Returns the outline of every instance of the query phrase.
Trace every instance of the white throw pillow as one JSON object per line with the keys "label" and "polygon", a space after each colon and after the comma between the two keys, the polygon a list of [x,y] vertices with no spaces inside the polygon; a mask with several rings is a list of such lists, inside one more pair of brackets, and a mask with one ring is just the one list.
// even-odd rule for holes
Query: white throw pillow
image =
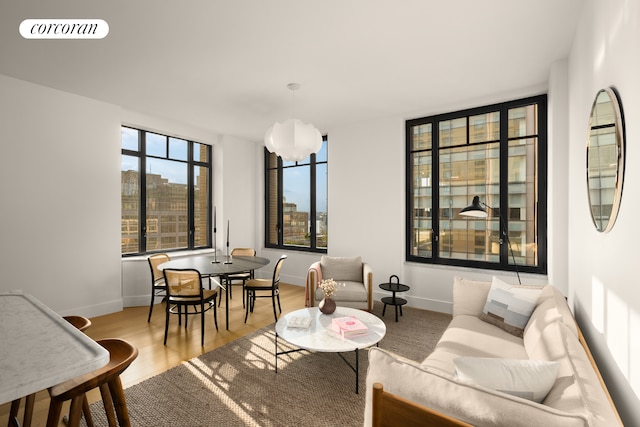
{"label": "white throw pillow", "polygon": [[532,313],[537,305],[537,302],[542,291],[542,287],[518,286],[512,286],[493,276],[492,284],[483,311],[478,318],[484,321],[490,323],[516,336],[521,337]]}
{"label": "white throw pillow", "polygon": [[560,364],[554,361],[522,360],[494,358],[459,357],[454,360],[458,380],[477,384],[481,386],[540,403],[547,395],[555,382]]}

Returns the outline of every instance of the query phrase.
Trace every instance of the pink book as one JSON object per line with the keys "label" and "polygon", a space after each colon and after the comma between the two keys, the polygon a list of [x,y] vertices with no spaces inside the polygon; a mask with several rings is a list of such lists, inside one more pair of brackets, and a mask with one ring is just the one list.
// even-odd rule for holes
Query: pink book
{"label": "pink book", "polygon": [[334,329],[338,332],[344,337],[352,337],[366,335],[368,332],[368,327],[360,320],[354,316],[347,316],[345,317],[334,318],[332,321],[332,325]]}

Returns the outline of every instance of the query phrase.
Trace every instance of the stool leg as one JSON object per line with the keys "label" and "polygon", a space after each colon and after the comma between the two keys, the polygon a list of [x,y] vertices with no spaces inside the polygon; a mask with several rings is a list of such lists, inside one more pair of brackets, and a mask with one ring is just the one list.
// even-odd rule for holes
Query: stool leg
{"label": "stool leg", "polygon": [[84,416],[86,423],[88,427],[94,427],[94,425],[90,409],[87,398],[85,393],[85,395],[83,399],[82,412]]}
{"label": "stool leg", "polygon": [[130,420],[123,390],[121,381],[119,376],[118,376],[108,383],[111,394],[113,398],[115,408],[119,423],[120,427],[130,427]]}
{"label": "stool leg", "polygon": [[49,427],[57,427],[59,423],[62,407],[62,402],[57,400],[51,399],[46,426]]}
{"label": "stool leg", "polygon": [[35,401],[35,393],[34,393],[27,396],[26,399],[23,420],[23,427],[30,427],[32,422],[33,413]]}
{"label": "stool leg", "polygon": [[68,427],[80,427],[80,420],[82,417],[82,409],[84,397],[84,394],[73,397],[72,401],[71,399],[71,404],[69,414],[69,422]]}
{"label": "stool leg", "polygon": [[108,420],[108,426],[113,427],[117,426],[115,417],[113,413],[114,409],[113,410],[114,405],[109,388],[107,384],[108,383],[104,383],[99,386],[103,402],[106,415]]}

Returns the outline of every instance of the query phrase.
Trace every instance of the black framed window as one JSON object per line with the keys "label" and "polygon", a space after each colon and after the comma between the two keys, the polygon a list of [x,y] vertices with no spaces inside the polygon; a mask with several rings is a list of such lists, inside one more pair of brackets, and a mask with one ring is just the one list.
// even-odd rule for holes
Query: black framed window
{"label": "black framed window", "polygon": [[327,253],[328,220],[327,213],[327,137],[324,135],[322,146],[317,154],[312,154],[305,159],[297,162],[285,161],[265,148],[265,247]]}
{"label": "black framed window", "polygon": [[[547,96],[543,95],[493,105],[406,121],[406,225],[406,257],[408,261],[463,266],[499,270],[510,270],[546,274],[547,266],[547,212]],[[460,210],[471,204],[473,197],[478,195],[481,202],[491,207],[486,219],[470,218],[459,215]],[[509,250],[508,241],[513,249],[513,258]]]}
{"label": "black framed window", "polygon": [[129,127],[122,126],[121,199],[121,248],[123,256],[211,247],[211,202],[212,174],[211,147],[205,144]]}

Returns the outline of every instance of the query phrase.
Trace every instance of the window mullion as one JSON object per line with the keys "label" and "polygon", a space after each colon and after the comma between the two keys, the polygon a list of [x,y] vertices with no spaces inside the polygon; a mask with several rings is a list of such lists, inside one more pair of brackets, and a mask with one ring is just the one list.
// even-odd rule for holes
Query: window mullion
{"label": "window mullion", "polygon": [[139,150],[139,160],[140,164],[139,169],[139,180],[140,186],[139,193],[140,197],[139,206],[139,222],[141,226],[139,228],[139,253],[145,253],[146,251],[147,218],[146,207],[146,199],[147,197],[146,184],[146,133],[138,129],[140,145]]}
{"label": "window mullion", "polygon": [[500,206],[498,211],[499,215],[499,226],[501,243],[500,248],[500,265],[505,268],[509,266],[509,250],[508,227],[508,215],[509,173],[509,149],[508,126],[508,108],[505,107],[500,110],[500,183],[499,187],[500,197]]}

